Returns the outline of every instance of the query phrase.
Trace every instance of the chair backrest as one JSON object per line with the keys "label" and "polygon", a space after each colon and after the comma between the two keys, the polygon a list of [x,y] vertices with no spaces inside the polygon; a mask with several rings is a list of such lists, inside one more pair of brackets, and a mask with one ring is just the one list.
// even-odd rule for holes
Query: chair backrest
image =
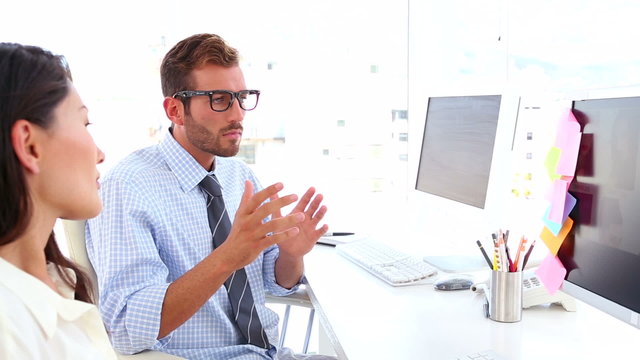
{"label": "chair backrest", "polygon": [[[86,220],[64,220],[63,218],[62,223],[65,235],[70,258],[78,265],[82,267],[90,278],[94,287],[94,294],[96,294],[96,306],[98,301],[98,286],[96,273],[88,257],[85,239],[85,230]],[[134,359],[138,360],[142,359],[157,360],[165,359],[170,360],[184,359],[183,358],[157,351],[146,350],[142,352],[134,355],[128,355],[118,354],[118,359],[122,360],[127,359]]]}
{"label": "chair backrest", "polygon": [[96,296],[95,302],[98,302],[98,291],[97,276],[93,267],[89,260],[86,248],[85,235],[85,228],[86,220],[64,220],[63,218],[62,223],[63,226],[70,258],[86,272],[93,284],[93,291]]}

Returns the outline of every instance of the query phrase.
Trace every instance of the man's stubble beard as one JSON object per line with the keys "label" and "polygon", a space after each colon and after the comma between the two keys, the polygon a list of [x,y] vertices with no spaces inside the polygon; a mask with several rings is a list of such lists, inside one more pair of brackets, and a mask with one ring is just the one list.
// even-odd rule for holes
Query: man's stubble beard
{"label": "man's stubble beard", "polygon": [[213,134],[205,127],[196,122],[191,115],[185,115],[185,131],[188,141],[195,147],[204,152],[210,153],[215,156],[226,157],[236,156],[239,151],[240,142],[226,146],[225,148],[222,143],[223,138],[220,134],[230,130],[243,129],[242,125],[237,122],[233,123],[226,127],[221,129],[218,134]]}

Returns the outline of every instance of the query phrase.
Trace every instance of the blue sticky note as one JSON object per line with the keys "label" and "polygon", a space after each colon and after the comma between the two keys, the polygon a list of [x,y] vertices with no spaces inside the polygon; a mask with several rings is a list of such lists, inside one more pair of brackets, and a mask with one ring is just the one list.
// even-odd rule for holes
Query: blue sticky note
{"label": "blue sticky note", "polygon": [[549,205],[546,210],[543,219],[543,221],[546,227],[557,237],[562,227],[562,224],[557,223],[551,220],[550,221],[550,217],[551,205]]}

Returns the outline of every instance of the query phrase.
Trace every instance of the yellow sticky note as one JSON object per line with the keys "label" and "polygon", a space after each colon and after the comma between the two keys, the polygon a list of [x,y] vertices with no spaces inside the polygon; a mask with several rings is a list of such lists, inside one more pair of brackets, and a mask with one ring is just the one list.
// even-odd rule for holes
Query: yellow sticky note
{"label": "yellow sticky note", "polygon": [[544,227],[540,235],[540,237],[546,245],[549,250],[551,254],[556,255],[562,243],[568,234],[573,224],[573,220],[568,216],[566,220],[557,236],[556,236],[546,227]]}
{"label": "yellow sticky note", "polygon": [[553,146],[555,147],[551,147],[544,162],[544,166],[551,180],[555,180],[560,179],[561,175],[557,173],[557,167],[562,151],[560,148]]}

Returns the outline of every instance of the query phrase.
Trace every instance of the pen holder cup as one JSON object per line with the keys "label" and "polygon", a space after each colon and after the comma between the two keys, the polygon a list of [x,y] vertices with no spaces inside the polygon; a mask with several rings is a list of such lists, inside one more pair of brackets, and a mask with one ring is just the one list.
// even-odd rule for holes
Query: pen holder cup
{"label": "pen holder cup", "polygon": [[489,306],[489,318],[495,321],[502,322],[517,322],[521,320],[522,312],[522,296],[523,292],[522,283],[522,271],[512,272],[492,271],[491,280]]}

